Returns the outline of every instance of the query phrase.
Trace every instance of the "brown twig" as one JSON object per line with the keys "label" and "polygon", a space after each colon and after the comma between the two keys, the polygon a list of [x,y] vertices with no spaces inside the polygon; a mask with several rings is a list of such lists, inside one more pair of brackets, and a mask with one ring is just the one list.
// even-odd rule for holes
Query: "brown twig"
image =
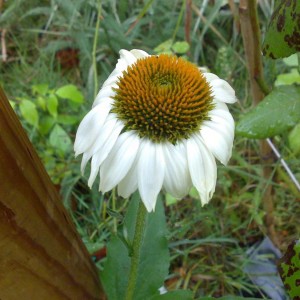
{"label": "brown twig", "polygon": [[192,4],[192,0],[187,0],[186,3],[186,8],[185,25],[185,38],[186,42],[190,44],[190,32],[191,22],[192,10],[191,8]]}
{"label": "brown twig", "polygon": [[[264,82],[262,61],[261,54],[261,46],[260,37],[261,37],[257,13],[257,2],[253,0],[240,0],[239,11],[241,28],[247,65],[250,79],[250,83],[253,102],[256,106],[265,96],[264,90],[261,87],[266,85],[261,83]],[[263,205],[265,212],[265,224],[267,229],[267,233],[275,245],[279,245],[278,239],[275,230],[273,213],[274,209],[272,190],[272,186],[268,184],[265,189],[265,192],[263,196]],[[273,159],[272,151],[265,140],[260,140],[260,150],[261,160],[263,167],[263,177],[267,183],[272,177],[272,170],[271,166]]]}

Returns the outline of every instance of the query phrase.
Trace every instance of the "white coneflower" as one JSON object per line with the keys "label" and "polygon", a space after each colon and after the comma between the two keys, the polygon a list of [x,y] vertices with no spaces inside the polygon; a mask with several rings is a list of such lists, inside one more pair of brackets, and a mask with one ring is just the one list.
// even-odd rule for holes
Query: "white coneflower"
{"label": "white coneflower", "polygon": [[234,121],[225,103],[232,103],[236,101],[235,92],[228,83],[212,73],[203,73],[193,64],[183,59],[167,55],[151,56],[141,50],[121,50],[119,59],[115,69],[104,83],[95,100],[92,109],[83,119],[78,129],[74,147],[76,155],[83,154],[81,169],[83,173],[87,163],[91,158],[91,173],[87,184],[91,187],[100,172],[100,191],[106,192],[117,186],[118,194],[126,198],[138,189],[142,200],[149,212],[155,209],[156,200],[161,189],[179,199],[186,195],[193,185],[199,193],[202,204],[206,204],[214,193],[217,174],[215,157],[223,164],[227,163],[231,155],[234,133]]}

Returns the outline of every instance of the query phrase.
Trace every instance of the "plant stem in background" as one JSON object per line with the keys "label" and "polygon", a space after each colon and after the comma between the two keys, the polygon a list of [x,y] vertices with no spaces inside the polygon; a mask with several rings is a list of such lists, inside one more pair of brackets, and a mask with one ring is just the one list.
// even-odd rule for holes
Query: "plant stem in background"
{"label": "plant stem in background", "polygon": [[126,300],[132,300],[133,298],[134,293],[136,285],[137,278],[139,265],[140,255],[145,229],[146,227],[147,211],[142,201],[139,201],[139,205],[137,213],[135,230],[131,251],[131,262],[129,278],[126,294]]}
{"label": "plant stem in background", "polygon": [[[241,29],[246,59],[250,80],[251,91],[254,105],[257,105],[265,96],[265,90],[266,90],[264,82],[262,61],[261,54],[261,43],[260,39],[261,37],[257,13],[257,2],[252,0],[240,0],[239,9]],[[272,193],[272,186],[268,183],[263,196],[263,205],[266,216],[265,217],[265,223],[268,235],[275,245],[279,244],[277,236],[275,231],[273,211],[274,211],[274,207]],[[266,182],[270,181],[272,174],[272,169],[271,165],[273,161],[272,152],[268,144],[265,140],[260,140],[260,152],[263,169],[263,176]]]}
{"label": "plant stem in background", "polygon": [[183,18],[183,15],[186,8],[186,0],[183,0],[180,12],[179,13],[179,14],[175,28],[172,35],[172,41],[174,44],[176,37],[177,33],[179,29],[179,27]]}
{"label": "plant stem in background", "polygon": [[95,30],[93,45],[92,58],[93,69],[94,79],[94,98],[95,98],[98,92],[98,80],[97,67],[96,52],[97,48],[98,36],[100,25],[101,11],[102,5],[102,1],[100,0],[98,2],[97,16],[97,20]]}
{"label": "plant stem in background", "polygon": [[185,38],[186,42],[190,44],[191,41],[190,36],[190,29],[191,25],[192,11],[191,4],[192,6],[192,0],[187,0],[186,3],[186,7],[185,24]]}

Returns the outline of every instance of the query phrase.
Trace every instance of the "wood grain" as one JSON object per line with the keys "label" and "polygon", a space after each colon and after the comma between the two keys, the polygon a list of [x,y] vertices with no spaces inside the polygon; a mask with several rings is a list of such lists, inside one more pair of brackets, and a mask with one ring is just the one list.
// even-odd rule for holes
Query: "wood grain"
{"label": "wood grain", "polygon": [[55,300],[66,299],[104,299],[103,294],[95,267],[62,203],[60,198],[27,136],[1,88],[0,89],[0,300],[31,299]]}

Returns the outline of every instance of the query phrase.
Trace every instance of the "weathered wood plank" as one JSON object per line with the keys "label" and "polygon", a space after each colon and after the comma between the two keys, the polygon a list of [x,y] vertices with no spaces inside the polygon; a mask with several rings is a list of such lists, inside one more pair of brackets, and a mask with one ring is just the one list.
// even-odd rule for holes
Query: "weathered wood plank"
{"label": "weathered wood plank", "polygon": [[62,204],[58,194],[35,151],[3,92],[0,87],[0,296],[0,300],[31,299],[55,300],[66,299],[103,299],[103,295],[96,270],[71,220]]}

